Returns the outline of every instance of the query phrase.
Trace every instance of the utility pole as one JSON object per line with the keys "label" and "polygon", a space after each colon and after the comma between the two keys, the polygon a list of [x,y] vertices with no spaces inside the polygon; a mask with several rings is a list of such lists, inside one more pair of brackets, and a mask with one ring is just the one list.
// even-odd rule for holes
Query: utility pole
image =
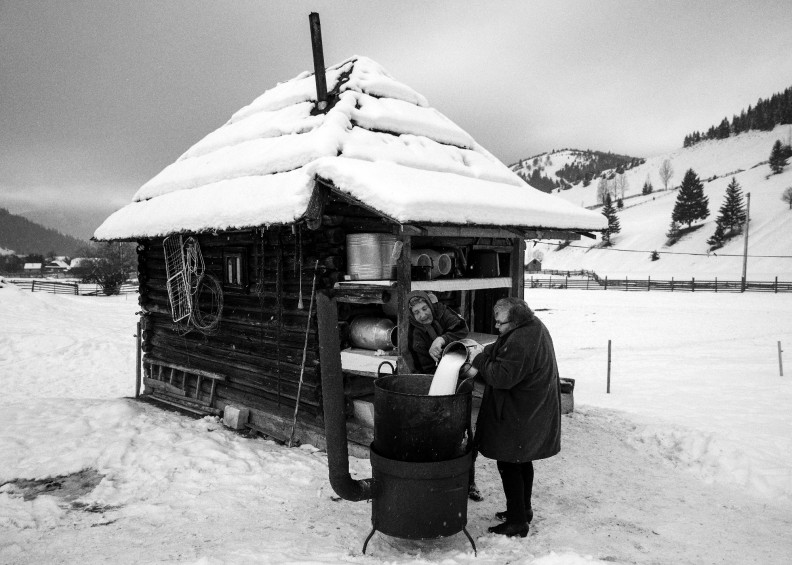
{"label": "utility pole", "polygon": [[741,292],[745,292],[746,288],[747,264],[747,258],[749,234],[750,212],[750,201],[751,195],[747,192],[746,220],[744,225],[745,233],[744,242],[743,265],[742,275]]}

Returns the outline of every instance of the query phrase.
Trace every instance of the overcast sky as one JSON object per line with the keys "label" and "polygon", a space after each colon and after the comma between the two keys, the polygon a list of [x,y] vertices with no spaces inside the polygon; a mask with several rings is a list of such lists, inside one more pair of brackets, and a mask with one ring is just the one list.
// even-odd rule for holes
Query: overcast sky
{"label": "overcast sky", "polygon": [[265,90],[312,67],[308,13],[320,12],[327,66],[356,54],[368,56],[383,65],[395,78],[411,86],[506,164],[546,151],[568,147],[649,156],[679,148],[687,132],[704,129],[792,85],[792,5],[789,0],[571,1],[280,1],[0,0],[0,205],[16,212],[33,199],[37,206],[116,208],[130,201],[136,189]]}

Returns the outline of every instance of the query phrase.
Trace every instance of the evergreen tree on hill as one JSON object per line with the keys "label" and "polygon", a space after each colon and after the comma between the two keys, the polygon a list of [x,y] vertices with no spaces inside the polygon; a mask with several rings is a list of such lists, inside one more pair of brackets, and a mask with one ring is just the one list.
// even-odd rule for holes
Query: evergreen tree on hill
{"label": "evergreen tree on hill", "polygon": [[709,215],[708,204],[708,199],[703,192],[703,185],[693,169],[689,169],[686,173],[682,183],[680,187],[672,214],[672,222],[686,223],[689,228],[693,221],[706,219]]}
{"label": "evergreen tree on hill", "polygon": [[786,153],[780,140],[776,140],[775,144],[773,145],[769,159],[769,165],[773,174],[778,174],[782,172],[787,163]]}
{"label": "evergreen tree on hill", "polygon": [[605,199],[605,203],[602,210],[602,213],[606,218],[608,222],[608,228],[601,233],[606,246],[611,246],[611,235],[620,232],[620,223],[616,211],[613,206],[610,194],[606,194]]}
{"label": "evergreen tree on hill", "polygon": [[724,202],[719,211],[719,215],[716,222],[722,226],[724,230],[728,229],[732,232],[740,233],[745,222],[746,218],[746,214],[741,187],[734,177],[727,187]]}

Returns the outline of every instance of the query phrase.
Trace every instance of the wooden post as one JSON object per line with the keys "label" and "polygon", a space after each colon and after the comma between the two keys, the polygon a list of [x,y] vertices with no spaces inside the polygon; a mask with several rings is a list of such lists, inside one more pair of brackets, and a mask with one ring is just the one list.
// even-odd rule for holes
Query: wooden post
{"label": "wooden post", "polygon": [[606,393],[610,395],[611,372],[611,340],[608,340],[608,353],[607,376],[607,386]]}
{"label": "wooden post", "polygon": [[606,275],[605,280],[604,290],[607,290],[608,286],[608,278]]}
{"label": "wooden post", "polygon": [[625,291],[629,290],[628,289],[628,279],[629,278],[625,277]]}
{"label": "wooden post", "polygon": [[135,399],[139,398],[140,394],[141,382],[141,368],[142,338],[141,333],[142,329],[142,325],[140,321],[137,322],[136,341],[137,346],[136,349],[136,370],[135,393]]}
{"label": "wooden post", "polygon": [[778,278],[776,275],[774,285],[774,293],[777,293],[778,291]]}
{"label": "wooden post", "polygon": [[650,291],[651,287],[651,276],[648,276],[647,283],[647,291]]}
{"label": "wooden post", "polygon": [[743,262],[741,292],[745,292],[747,279],[747,256],[749,236],[750,208],[750,201],[751,195],[747,192],[746,199],[747,202],[746,207],[746,219],[744,225],[745,234],[744,243]]}
{"label": "wooden post", "polygon": [[397,372],[402,373],[413,373],[409,351],[409,312],[406,298],[411,290],[411,235],[402,234],[400,238],[402,245],[401,253],[397,261],[397,320],[397,345],[398,351]]}
{"label": "wooden post", "polygon": [[779,368],[780,376],[783,377],[783,372],[782,355],[783,349],[782,351],[781,343],[782,342],[778,341],[778,350]]}
{"label": "wooden post", "polygon": [[511,296],[524,299],[524,279],[525,267],[524,263],[526,246],[525,241],[521,236],[513,241],[511,255],[511,275],[512,279],[511,290]]}
{"label": "wooden post", "polygon": [[670,282],[671,292],[675,291],[674,290],[674,277],[672,277]]}
{"label": "wooden post", "polygon": [[718,280],[716,276],[715,278],[715,291],[717,294],[718,290],[718,283],[717,285]]}
{"label": "wooden post", "polygon": [[691,284],[691,292],[694,292],[695,290],[695,277],[692,277]]}

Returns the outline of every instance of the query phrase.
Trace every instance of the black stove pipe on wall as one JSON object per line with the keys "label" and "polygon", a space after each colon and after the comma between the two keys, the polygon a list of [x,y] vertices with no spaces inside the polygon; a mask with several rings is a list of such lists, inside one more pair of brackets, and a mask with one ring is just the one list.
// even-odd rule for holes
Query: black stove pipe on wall
{"label": "black stove pipe on wall", "polygon": [[351,501],[359,501],[372,499],[371,479],[354,480],[351,476],[349,468],[345,405],[338,328],[337,303],[326,291],[318,291],[316,295],[321,378],[326,441],[330,483],[333,489],[341,498]]}

